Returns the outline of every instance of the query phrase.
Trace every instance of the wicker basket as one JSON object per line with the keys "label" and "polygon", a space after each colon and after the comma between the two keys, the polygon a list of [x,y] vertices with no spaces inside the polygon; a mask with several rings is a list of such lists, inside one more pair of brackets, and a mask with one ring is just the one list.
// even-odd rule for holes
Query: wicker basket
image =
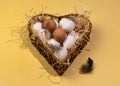
{"label": "wicker basket", "polygon": [[[92,25],[89,19],[84,16],[85,15],[76,14],[72,14],[61,16],[56,16],[48,14],[39,14],[35,16],[34,16],[30,19],[28,23],[29,37],[32,44],[36,47],[40,54],[42,54],[47,61],[54,69],[58,74],[58,75],[62,75],[67,69],[74,60],[76,57],[82,50],[89,40],[90,38],[90,36]],[[33,28],[31,28],[33,24],[39,21],[42,22],[45,20],[43,19],[49,19],[49,18],[53,19],[57,19],[58,21],[62,18],[64,17],[69,18],[73,20],[73,22],[76,18],[80,21],[78,22],[82,22],[84,25],[85,30],[81,33],[80,33],[81,35],[76,41],[75,45],[71,48],[68,50],[68,54],[66,58],[65,59],[61,61],[57,59],[56,58],[53,53],[42,40],[41,40],[36,36],[33,34],[32,29]]]}

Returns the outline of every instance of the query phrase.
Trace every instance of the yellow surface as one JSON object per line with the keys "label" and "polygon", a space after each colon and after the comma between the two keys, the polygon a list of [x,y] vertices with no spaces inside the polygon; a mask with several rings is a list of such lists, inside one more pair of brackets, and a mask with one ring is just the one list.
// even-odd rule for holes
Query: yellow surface
{"label": "yellow surface", "polygon": [[[0,86],[57,86],[57,85],[51,82],[52,81],[59,83],[58,86],[116,86],[120,86],[120,66],[119,68],[120,62],[120,29],[120,0],[82,0],[84,1],[76,0],[0,0]],[[29,48],[25,48],[22,43],[19,42],[20,37],[19,36],[19,30],[28,23],[25,17],[25,12],[28,16],[30,14],[35,14],[34,11],[38,13],[42,11],[42,9],[46,7],[48,8],[43,11],[52,14],[56,14],[58,13],[59,15],[71,13],[76,12],[74,8],[75,7],[79,12],[83,12],[83,10],[88,10],[88,11],[92,10],[92,12],[90,16],[90,18],[93,24],[93,28],[91,36],[91,42],[84,48],[86,49],[90,49],[90,51],[83,50],[83,51],[77,58],[74,62],[66,72],[61,78],[53,76],[48,73],[44,74],[45,70],[45,69],[40,68],[43,66],[41,64],[35,57],[31,52]],[[82,63],[86,61],[87,57],[92,57],[95,63],[94,67],[95,67],[94,71],[92,73],[88,74],[79,74],[79,70],[78,69]],[[11,36],[11,31],[12,33],[17,36]],[[39,78],[41,74],[43,74],[41,78]],[[77,62],[81,60],[81,63]],[[75,69],[77,70],[72,70],[70,69]],[[23,48],[19,47],[22,46]],[[49,67],[48,65],[45,66]],[[50,77],[50,79],[47,78]],[[15,30],[17,31],[12,31]],[[17,32],[18,29],[18,34]]]}

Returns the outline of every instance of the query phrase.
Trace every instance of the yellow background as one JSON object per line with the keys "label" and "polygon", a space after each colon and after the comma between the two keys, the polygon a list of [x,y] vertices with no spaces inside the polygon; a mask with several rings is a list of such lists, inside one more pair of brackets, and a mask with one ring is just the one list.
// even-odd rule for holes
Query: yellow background
{"label": "yellow background", "polygon": [[[61,83],[57,85],[59,86],[120,86],[120,32],[120,0],[66,0],[0,0],[0,86],[58,86],[51,82],[50,81]],[[21,43],[18,42],[17,39],[20,39],[19,34],[19,32],[14,38],[10,33],[14,30],[12,29],[17,30],[21,27],[27,24],[27,21],[25,17],[25,12],[28,16],[30,13],[30,11],[41,12],[42,9],[46,7],[48,8],[43,11],[52,14],[57,14],[61,15],[76,12],[74,8],[75,6],[78,11],[82,13],[84,10],[93,11],[90,15],[90,19],[93,23],[93,27],[91,37],[91,42],[84,48],[86,49],[90,49],[90,51],[83,50],[83,51],[77,58],[74,62],[66,72],[61,78],[53,76],[50,76],[49,73],[45,73],[40,79],[39,76],[45,72],[45,69],[41,69],[42,65],[41,64],[28,49],[22,48],[20,48]],[[85,62],[87,58],[88,57],[92,57],[95,63],[94,67],[95,67],[94,71],[92,73],[88,74],[79,74],[79,70],[77,70],[80,67],[80,64]],[[74,71],[70,69],[77,69],[75,70]],[[81,63],[77,62],[81,60]],[[50,80],[48,78],[49,75],[50,79]]]}

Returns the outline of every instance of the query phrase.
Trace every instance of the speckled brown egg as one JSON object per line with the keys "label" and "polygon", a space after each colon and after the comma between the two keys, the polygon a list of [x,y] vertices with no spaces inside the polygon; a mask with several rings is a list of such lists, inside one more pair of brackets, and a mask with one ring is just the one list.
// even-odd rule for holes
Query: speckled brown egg
{"label": "speckled brown egg", "polygon": [[48,19],[44,21],[42,25],[43,28],[48,30],[49,32],[53,33],[53,32],[57,27],[57,26],[54,20],[50,19]]}
{"label": "speckled brown egg", "polygon": [[60,28],[59,28],[55,29],[55,31],[53,32],[53,36],[58,42],[63,43],[63,42],[66,38],[67,36],[66,32],[62,29]]}

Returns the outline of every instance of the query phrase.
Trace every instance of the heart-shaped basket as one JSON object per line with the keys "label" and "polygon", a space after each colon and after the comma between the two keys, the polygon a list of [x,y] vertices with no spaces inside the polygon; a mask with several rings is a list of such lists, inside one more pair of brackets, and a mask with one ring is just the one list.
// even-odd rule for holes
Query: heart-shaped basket
{"label": "heart-shaped basket", "polygon": [[[88,42],[90,38],[91,28],[92,30],[92,25],[89,19],[83,15],[77,14],[70,14],[62,16],[56,16],[44,13],[45,14],[39,14],[35,16],[34,16],[30,19],[28,23],[29,37],[31,42],[36,48],[39,52],[39,53],[43,55],[43,56],[47,61],[54,69],[58,74],[58,75],[62,75],[74,60],[79,53],[81,52],[84,47]],[[68,53],[65,59],[63,60],[62,61],[57,59],[53,53],[48,47],[46,44],[47,43],[45,43],[34,34],[32,29],[33,25],[37,22],[42,22],[46,19],[57,19],[59,23],[59,21],[63,18],[68,18],[74,21],[75,22],[82,23],[84,26],[84,31],[83,29],[80,33],[79,31],[80,36],[76,41],[74,46],[69,49],[68,52]]]}

